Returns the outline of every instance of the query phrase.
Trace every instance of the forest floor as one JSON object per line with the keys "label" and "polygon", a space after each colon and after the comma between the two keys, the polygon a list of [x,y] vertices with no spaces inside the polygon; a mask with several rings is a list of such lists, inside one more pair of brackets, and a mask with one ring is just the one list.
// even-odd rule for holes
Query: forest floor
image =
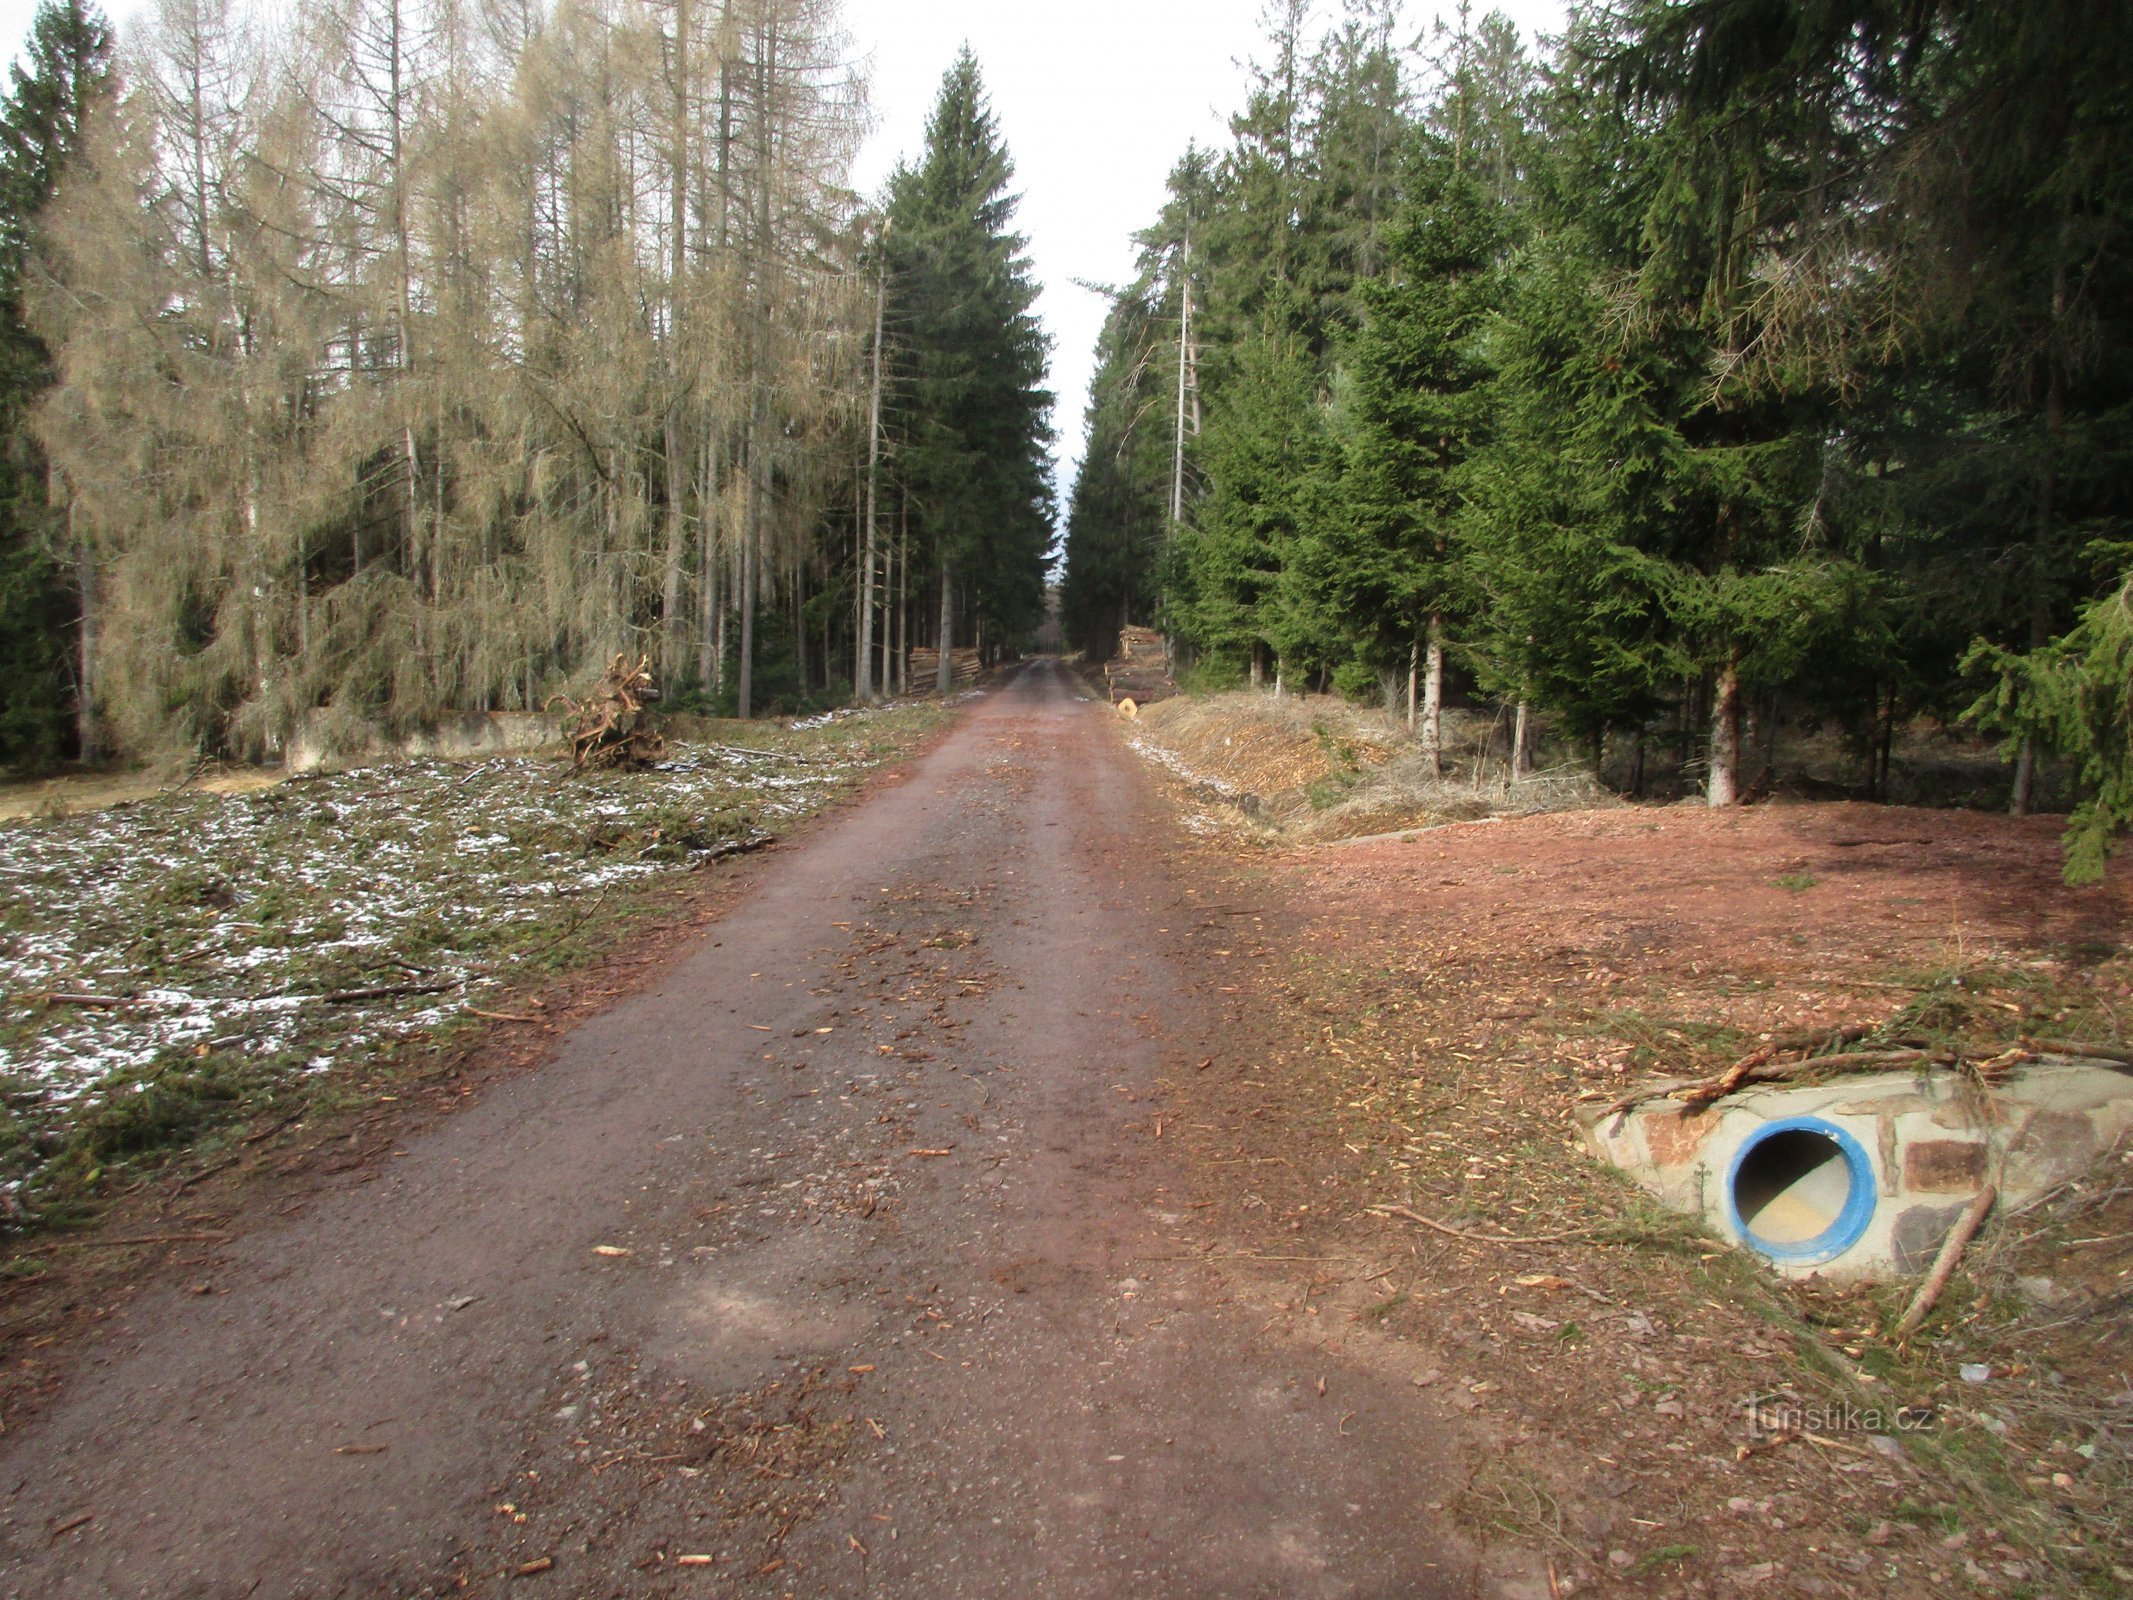
{"label": "forest floor", "polygon": [[1488,816],[1598,807],[1620,803],[1576,765],[1530,774],[1512,786],[1495,749],[1504,730],[1484,717],[1456,708],[1445,713],[1442,775],[1427,774],[1417,745],[1396,717],[1331,696],[1235,692],[1174,696],[1138,710],[1127,737],[1137,751],[1178,779],[1202,805],[1187,809],[1186,825],[1197,834],[1233,833],[1305,843],[1322,843]]}
{"label": "forest floor", "polygon": [[495,1022],[539,1023],[544,985],[627,942],[644,919],[671,909],[696,868],[761,846],[850,791],[884,761],[908,753],[947,720],[942,708],[914,705],[792,724],[719,724],[652,770],[575,773],[553,755],[472,762],[417,761],[281,782],[260,773],[154,791],[136,780],[93,778],[55,788],[41,814],[0,827],[0,1211],[15,1223],[67,1223],[180,1154],[234,1158],[261,1130],[376,1097],[414,1054],[461,1049]]}
{"label": "forest floor", "polygon": [[[1639,1594],[2124,1594],[2133,1576],[2133,1151],[2108,1151],[2086,1181],[1984,1235],[1937,1312],[1909,1342],[1890,1336],[1915,1286],[1787,1286],[1645,1198],[1584,1151],[1572,1109],[1653,1075],[1715,1073],[1775,1032],[1899,1021],[1989,1053],[2028,1035],[2123,1045],[2133,1000],[2133,898],[2124,882],[2072,892],[2059,883],[2058,820],[1858,805],[1780,805],[1723,813],[1673,806],[1501,818],[1301,850],[1271,844],[1205,784],[1179,780],[1177,802],[1227,848],[1249,918],[1235,938],[1261,1050],[1224,1053],[1186,1083],[1179,1134],[1199,1163],[1241,1163],[1255,1181],[1210,1210],[1210,1227],[1280,1226],[1303,1261],[1275,1306],[1425,1353],[1429,1385],[1502,1446],[1471,1465],[1446,1503],[1465,1532],[1544,1552],[1557,1587]],[[1752,1411],[1772,1399],[1818,1421],[1777,1439],[1751,1433]],[[1908,1409],[1931,1427],[1899,1438],[1842,1420]]]}
{"label": "forest floor", "polygon": [[[1581,1151],[1570,1109],[1635,1072],[1721,1064],[1771,1027],[1912,1013],[1981,1039],[2037,1030],[2120,1041],[2133,990],[2124,888],[2060,889],[2052,823],[1854,806],[1585,812],[1454,826],[1392,841],[1293,848],[1210,821],[1200,793],[1134,761],[1110,712],[1040,663],[787,848],[689,879],[663,934],[551,994],[545,1020],[497,1027],[404,1086],[135,1189],[91,1229],[16,1251],[0,1303],[8,1378],[0,1457],[0,1595],[1110,1595],[2065,1594],[2125,1591],[2133,1179],[2121,1165],[1989,1236],[1922,1335],[1901,1348],[1883,1337],[1903,1292],[1791,1290],[1667,1215]],[[1928,1404],[1937,1428],[1896,1442],[1834,1427],[1751,1440],[1743,1399]],[[1387,1208],[1476,1233],[1577,1235],[1532,1245],[1450,1237]]]}

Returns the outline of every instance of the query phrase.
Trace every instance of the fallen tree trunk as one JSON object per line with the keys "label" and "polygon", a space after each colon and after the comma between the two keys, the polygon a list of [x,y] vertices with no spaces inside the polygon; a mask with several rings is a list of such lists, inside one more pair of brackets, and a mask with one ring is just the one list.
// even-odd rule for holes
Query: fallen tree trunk
{"label": "fallen tree trunk", "polygon": [[1944,1290],[1971,1238],[1975,1235],[1998,1199],[1995,1187],[1988,1184],[1973,1200],[1944,1242],[1931,1270],[1896,1329],[1895,1336],[1898,1341],[1906,1339],[1920,1326]]}
{"label": "fallen tree trunk", "polygon": [[1951,1053],[1937,1057],[1922,1049],[1896,1049],[1875,1051],[1855,1051],[1812,1057],[1794,1063],[1775,1063],[1750,1059],[1685,1093],[1677,1092],[1674,1097],[1690,1110],[1699,1110],[1747,1084],[1783,1081],[1816,1071],[1880,1069],[1939,1061],[1951,1065],[1958,1059]]}
{"label": "fallen tree trunk", "polygon": [[2040,1052],[2133,1066],[2133,1046],[2114,1043],[2088,1043],[2076,1041],[2040,1038],[2027,1041],[2030,1047]]}

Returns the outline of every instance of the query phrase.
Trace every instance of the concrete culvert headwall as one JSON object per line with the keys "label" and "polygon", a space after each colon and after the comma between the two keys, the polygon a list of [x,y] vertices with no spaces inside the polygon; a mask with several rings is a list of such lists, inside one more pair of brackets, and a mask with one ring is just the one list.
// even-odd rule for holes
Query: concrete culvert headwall
{"label": "concrete culvert headwall", "polygon": [[2012,1207],[2086,1171],[2097,1157],[2133,1133],[2133,1074],[2114,1064],[2048,1056],[1987,1087],[1945,1070],[1857,1075],[1805,1087],[1747,1090],[1696,1110],[1662,1097],[1615,1109],[1589,1107],[1581,1117],[1591,1147],[1664,1202],[1703,1219],[1715,1234],[1760,1254],[1781,1272],[1858,1279],[1922,1272],[1972,1197],[1990,1182]]}

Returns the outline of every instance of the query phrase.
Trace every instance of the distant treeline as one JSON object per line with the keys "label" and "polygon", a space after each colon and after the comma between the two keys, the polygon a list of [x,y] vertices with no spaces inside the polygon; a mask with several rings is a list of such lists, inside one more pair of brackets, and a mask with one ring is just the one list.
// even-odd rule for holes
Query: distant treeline
{"label": "distant treeline", "polygon": [[866,637],[871,681],[896,680],[900,648],[948,634],[995,650],[1039,622],[1051,506],[1042,472],[1049,399],[1006,187],[1011,175],[968,56],[949,71],[925,150],[872,208],[846,186],[865,107],[829,0],[305,0],[263,32],[219,0],[164,0],[122,46],[80,0],[46,0],[5,110],[4,170],[7,475],[0,513],[0,614],[15,671],[0,687],[0,762],[160,751],[269,757],[299,723],[416,726],[448,709],[536,705],[622,651],[649,654],[668,700],[747,713],[848,696]]}
{"label": "distant treeline", "polygon": [[2057,0],[1925,0],[1918,4],[1635,0],[1584,9],[1537,60],[1504,18],[1460,19],[1411,44],[1387,0],[1358,0],[1314,38],[1302,0],[1285,0],[1224,150],[1187,152],[1105,328],[1069,524],[1065,619],[1078,644],[1101,653],[1126,621],[1159,623],[1197,656],[1203,680],[1323,685],[1401,706],[1433,752],[1444,685],[1536,709],[1598,763],[1611,742],[1692,726],[1712,803],[1733,801],[1780,722],[1849,730],[1867,787],[1884,794],[1893,732],[1915,718],[1971,719],[2009,738],[2014,807],[2027,807],[2040,748],[2071,756],[2083,787],[2069,872],[2094,873],[2133,806],[2133,414],[2132,33],[2121,10]]}

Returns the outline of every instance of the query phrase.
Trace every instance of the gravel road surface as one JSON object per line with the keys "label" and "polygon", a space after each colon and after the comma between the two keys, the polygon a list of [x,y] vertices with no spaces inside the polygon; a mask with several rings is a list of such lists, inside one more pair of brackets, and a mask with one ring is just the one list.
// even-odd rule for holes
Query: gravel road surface
{"label": "gravel road surface", "polygon": [[288,1217],[262,1216],[186,1281],[142,1293],[88,1343],[55,1403],[0,1438],[0,1592],[21,1597],[791,1594],[809,1596],[1422,1596],[1488,1587],[1433,1511],[1450,1445],[1411,1383],[1275,1332],[1203,1252],[1190,1185],[1161,1136],[1157,1079],[1219,1048],[1209,970],[1181,937],[1202,909],[1167,816],[1102,706],[1059,666],[1040,661],[978,703],[932,753],[766,862],[746,895],[647,989],[572,1031],[540,1069],[505,1079]]}

